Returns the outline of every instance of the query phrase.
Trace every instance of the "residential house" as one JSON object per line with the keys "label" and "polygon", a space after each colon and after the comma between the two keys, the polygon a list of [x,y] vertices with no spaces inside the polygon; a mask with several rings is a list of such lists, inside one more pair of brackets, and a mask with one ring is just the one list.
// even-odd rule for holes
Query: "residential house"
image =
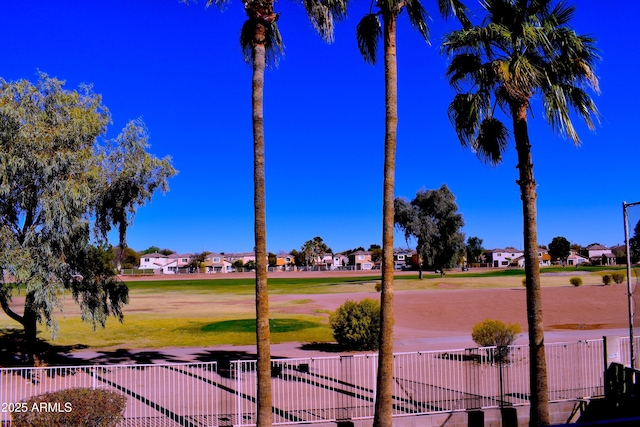
{"label": "residential house", "polygon": [[355,268],[355,270],[369,270],[373,269],[374,264],[371,258],[371,253],[367,251],[357,251],[349,254],[349,264]]}
{"label": "residential house", "polygon": [[509,267],[511,265],[517,265],[516,259],[524,255],[524,251],[510,247],[503,249],[495,249],[485,252],[485,254],[487,261],[492,267],[497,268]]}
{"label": "residential house", "polygon": [[572,249],[571,251],[570,249],[570,254],[567,258],[567,265],[570,266],[577,266],[589,262],[588,258],[581,255],[576,251]]}
{"label": "residential house", "polygon": [[349,257],[343,254],[334,254],[332,258],[332,263],[331,268],[332,270],[339,269],[348,265],[349,265]]}
{"label": "residential house", "polygon": [[255,261],[256,260],[254,252],[245,252],[241,253],[229,253],[224,255],[224,259],[232,264],[236,261],[240,260],[245,264],[250,261]]}
{"label": "residential house", "polygon": [[[549,254],[547,249],[542,248],[538,248],[538,262],[540,267],[547,266],[551,266],[551,257]],[[518,267],[523,268],[525,267],[525,260],[524,255],[518,257],[514,260],[517,264]]]}
{"label": "residential house", "polygon": [[315,266],[316,266],[322,269],[330,269],[333,265],[333,254],[331,253],[326,253],[321,256],[318,256],[315,262]]}
{"label": "residential house", "polygon": [[233,271],[232,263],[224,259],[224,257],[222,254],[214,253],[210,253],[205,257],[204,262],[207,273],[227,273]]}
{"label": "residential house", "polygon": [[190,253],[184,254],[178,254],[174,253],[167,256],[168,259],[172,260],[176,260],[175,266],[172,265],[171,269],[176,273],[187,273],[191,272],[191,264],[194,258],[194,255]]}
{"label": "residential house", "polygon": [[286,253],[279,253],[276,258],[276,264],[277,270],[284,271],[288,271],[295,268],[295,258],[293,255]]}
{"label": "residential house", "polygon": [[597,243],[590,245],[582,250],[582,255],[588,258],[590,263],[594,265],[615,265],[616,261],[616,257],[610,249],[602,245]]}
{"label": "residential house", "polygon": [[412,251],[403,249],[395,249],[394,252],[394,269],[403,269],[406,265],[408,260],[411,260],[412,255]]}
{"label": "residential house", "polygon": [[150,269],[159,274],[174,274],[177,267],[177,259],[172,259],[165,255],[158,253],[143,254],[140,259],[140,269]]}

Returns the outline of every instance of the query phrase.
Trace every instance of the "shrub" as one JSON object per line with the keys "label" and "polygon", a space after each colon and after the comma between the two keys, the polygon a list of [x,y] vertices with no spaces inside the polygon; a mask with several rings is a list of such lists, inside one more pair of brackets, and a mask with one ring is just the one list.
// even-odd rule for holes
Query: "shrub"
{"label": "shrub", "polygon": [[377,292],[381,292],[382,285],[381,282],[376,282],[375,285],[375,291]]}
{"label": "shrub", "polygon": [[612,276],[613,281],[617,284],[618,284],[622,283],[625,279],[625,275],[624,275],[620,273],[613,273]]}
{"label": "shrub", "polygon": [[576,287],[581,286],[583,282],[581,277],[571,277],[569,280],[572,285]]}
{"label": "shrub", "polygon": [[605,286],[607,286],[611,284],[612,278],[610,275],[605,275],[602,277],[602,281]]}
{"label": "shrub", "polygon": [[518,323],[513,323],[506,324],[498,320],[487,319],[475,325],[472,331],[472,339],[481,347],[494,346],[499,348],[489,350],[488,354],[491,361],[503,361],[508,355],[509,350],[507,346],[511,345],[522,331],[522,329]]}
{"label": "shrub", "polygon": [[522,278],[522,286],[525,287],[526,287],[526,277]]}
{"label": "shrub", "polygon": [[[14,427],[61,427],[76,426],[113,427],[122,421],[126,403],[126,397],[119,393],[102,389],[75,388],[40,395],[32,397],[26,401],[26,412],[12,412]],[[48,410],[31,410],[35,408],[45,408],[40,405],[46,405]]]}
{"label": "shrub", "polygon": [[334,339],[341,345],[350,350],[375,350],[378,348],[380,331],[380,305],[377,300],[366,298],[359,303],[354,301],[348,300],[334,312],[330,314],[329,322],[333,332]]}

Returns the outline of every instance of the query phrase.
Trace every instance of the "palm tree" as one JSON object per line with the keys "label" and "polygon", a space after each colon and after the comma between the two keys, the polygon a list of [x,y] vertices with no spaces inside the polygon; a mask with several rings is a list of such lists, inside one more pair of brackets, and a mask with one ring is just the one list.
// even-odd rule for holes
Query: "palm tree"
{"label": "palm tree", "polygon": [[568,25],[574,14],[574,7],[559,2],[553,5],[551,0],[484,0],[480,2],[487,13],[483,24],[452,32],[445,37],[443,50],[452,57],[447,72],[450,83],[458,92],[449,108],[449,115],[463,146],[471,147],[480,158],[492,164],[499,163],[508,143],[509,133],[505,124],[496,117],[496,106],[511,120],[518,161],[519,178],[517,182],[520,188],[523,210],[527,309],[530,349],[531,407],[530,426],[549,425],[547,372],[545,358],[539,271],[536,214],[536,190],[528,129],[528,116],[535,95],[541,98],[544,116],[553,130],[579,144],[579,138],[569,116],[572,110],[585,120],[589,128],[593,129],[598,112],[586,89],[598,90],[598,82],[593,70],[598,57],[593,38],[579,35]]}
{"label": "palm tree", "polygon": [[[268,258],[266,243],[266,216],[264,138],[263,100],[264,88],[264,75],[266,64],[275,62],[277,55],[283,51],[282,39],[276,22],[278,17],[274,10],[274,0],[242,0],[247,18],[241,30],[240,40],[245,60],[252,65],[252,115],[254,150],[254,226],[256,266],[256,285],[255,290],[256,302],[257,382],[257,418],[256,423],[258,427],[266,427],[273,425],[272,406],[269,312],[267,276]],[[341,0],[302,0],[314,27],[323,38],[330,43],[333,39],[333,23],[335,19],[340,19],[346,15],[346,3]],[[222,7],[228,0],[207,0],[206,7],[215,4]],[[187,5],[189,0],[183,0]]]}
{"label": "palm tree", "polygon": [[[428,40],[427,14],[419,0],[377,0],[375,4],[377,11],[373,10],[373,0],[369,13],[363,17],[357,26],[356,35],[359,49],[365,61],[375,65],[377,57],[377,46],[379,37],[383,36],[385,80],[385,102],[386,106],[385,123],[383,196],[383,242],[381,298],[381,326],[374,425],[376,427],[392,426],[392,385],[393,349],[393,273],[394,191],[396,140],[398,116],[397,111],[397,77],[396,32],[397,18],[404,8],[413,27],[417,29],[424,38]],[[443,18],[454,14],[465,24],[465,8],[459,0],[438,0],[439,8]]]}

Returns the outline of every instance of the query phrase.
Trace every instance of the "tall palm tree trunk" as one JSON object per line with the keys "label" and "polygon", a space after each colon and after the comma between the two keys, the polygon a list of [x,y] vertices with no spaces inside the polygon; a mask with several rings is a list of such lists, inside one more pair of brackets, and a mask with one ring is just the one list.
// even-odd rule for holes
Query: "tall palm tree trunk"
{"label": "tall palm tree trunk", "polygon": [[524,235],[524,250],[525,264],[527,313],[530,356],[530,399],[531,403],[530,416],[530,426],[545,426],[550,424],[548,399],[549,399],[542,313],[542,304],[537,236],[536,185],[533,174],[533,166],[527,126],[527,103],[513,108],[514,118],[514,136],[518,156],[519,182],[523,207]]}
{"label": "tall palm tree trunk", "polygon": [[381,330],[380,337],[374,427],[390,427],[392,423],[393,348],[394,299],[393,290],[394,275],[393,262],[394,202],[395,163],[396,149],[396,140],[398,116],[397,111],[397,69],[396,46],[396,17],[394,13],[383,14],[384,30],[384,43],[386,122],[383,194],[383,245],[382,268],[381,305]]}
{"label": "tall palm tree trunk", "polygon": [[[256,330],[257,352],[257,427],[269,427],[273,424],[272,405],[270,350],[269,308],[267,280],[266,221],[265,177],[263,100],[264,88],[264,75],[266,62],[265,47],[264,42],[254,42],[252,53],[253,58],[252,95],[252,112],[254,147],[254,204],[255,218],[254,222],[256,267]],[[255,41],[265,41],[265,27],[257,23]]]}

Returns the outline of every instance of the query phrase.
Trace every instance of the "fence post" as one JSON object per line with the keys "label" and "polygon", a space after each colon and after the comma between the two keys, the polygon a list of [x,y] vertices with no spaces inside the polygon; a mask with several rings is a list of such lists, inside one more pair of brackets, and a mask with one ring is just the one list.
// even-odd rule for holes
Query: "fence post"
{"label": "fence post", "polygon": [[603,336],[604,347],[604,371],[607,370],[611,363],[618,363],[622,364],[621,357],[621,345],[619,336]]}

